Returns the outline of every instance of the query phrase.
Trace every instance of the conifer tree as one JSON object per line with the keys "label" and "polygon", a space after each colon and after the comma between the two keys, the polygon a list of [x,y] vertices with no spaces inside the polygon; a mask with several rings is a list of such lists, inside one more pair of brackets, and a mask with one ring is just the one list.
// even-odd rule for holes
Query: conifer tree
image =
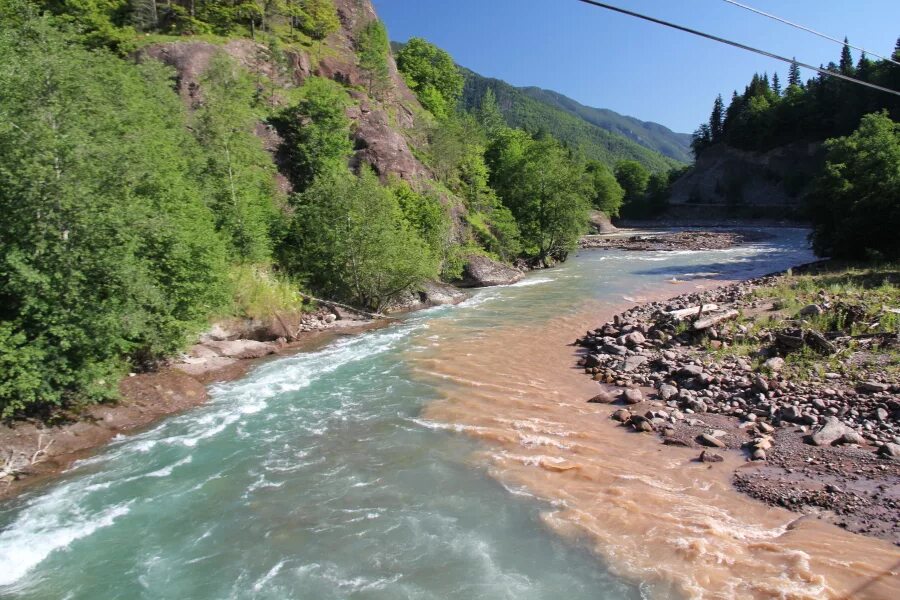
{"label": "conifer tree", "polygon": [[852,55],[849,46],[847,37],[845,37],[840,59],[839,64],[839,69],[842,74],[847,75],[851,75],[854,73],[854,69]]}
{"label": "conifer tree", "polygon": [[796,62],[792,62],[789,69],[788,80],[788,85],[802,87],[799,67]]}
{"label": "conifer tree", "polygon": [[724,104],[721,95],[718,95],[714,103],[713,109],[710,117],[709,126],[709,134],[711,142],[714,143],[720,141],[724,132]]}
{"label": "conifer tree", "polygon": [[779,98],[782,94],[782,90],[780,80],[778,74],[774,72],[772,82],[772,90]]}
{"label": "conifer tree", "polygon": [[895,49],[892,58],[896,61],[900,61],[900,38],[899,36],[895,44]]}

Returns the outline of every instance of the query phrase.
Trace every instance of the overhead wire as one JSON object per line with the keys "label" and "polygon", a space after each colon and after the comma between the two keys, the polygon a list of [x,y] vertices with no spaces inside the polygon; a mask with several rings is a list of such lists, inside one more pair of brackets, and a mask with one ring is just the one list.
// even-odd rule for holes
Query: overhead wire
{"label": "overhead wire", "polygon": [[727,3],[785,24],[842,45],[846,44],[849,47],[864,53],[900,66],[900,62],[888,57],[882,56],[866,49],[849,43],[791,21],[734,0],[721,0]]}
{"label": "overhead wire", "polygon": [[684,32],[765,56],[774,59],[815,71],[825,76],[834,77],[894,95],[900,96],[900,91],[895,90],[864,81],[844,74],[805,63],[754,47],[684,26],[626,9],[594,0],[576,0],[582,3],[620,13]]}

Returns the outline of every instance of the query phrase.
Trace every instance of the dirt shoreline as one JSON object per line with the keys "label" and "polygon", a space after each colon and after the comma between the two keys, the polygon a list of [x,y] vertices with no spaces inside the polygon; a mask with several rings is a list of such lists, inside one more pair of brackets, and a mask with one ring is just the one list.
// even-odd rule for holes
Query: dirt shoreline
{"label": "dirt shoreline", "polygon": [[214,383],[224,383],[241,378],[251,369],[265,362],[303,352],[313,351],[341,336],[355,335],[385,326],[393,321],[356,321],[336,327],[300,333],[295,341],[275,344],[265,356],[229,359],[217,364],[213,361],[205,368],[199,368],[197,363],[189,357],[175,361],[157,371],[129,376],[120,381],[121,399],[115,403],[90,406],[57,425],[50,425],[36,419],[19,421],[0,426],[0,460],[15,456],[24,457],[31,463],[0,481],[0,501],[14,497],[63,473],[75,462],[101,449],[118,435],[137,433],[155,425],[163,419],[202,405],[208,400],[207,386]]}
{"label": "dirt shoreline", "polygon": [[[744,361],[712,356],[702,345],[664,335],[662,312],[718,302],[722,309],[741,302],[753,288],[773,284],[770,277],[723,284],[699,294],[685,294],[660,302],[648,302],[615,315],[614,319],[580,339],[579,366],[601,384],[601,391],[588,402],[616,405],[609,421],[641,434],[658,434],[663,446],[692,448],[699,453],[696,460],[717,469],[716,463],[733,464],[736,458],[745,462],[731,469],[735,489],[765,503],[815,517],[848,530],[900,544],[900,459],[891,453],[897,448],[899,383],[881,374],[878,380],[854,382],[831,373],[810,382],[794,382],[780,374],[779,362],[770,363],[778,368],[754,368]],[[715,344],[727,346],[729,328],[718,322]],[[828,436],[831,429],[840,430],[828,439],[813,441],[814,436]],[[761,307],[742,305],[750,312]]]}

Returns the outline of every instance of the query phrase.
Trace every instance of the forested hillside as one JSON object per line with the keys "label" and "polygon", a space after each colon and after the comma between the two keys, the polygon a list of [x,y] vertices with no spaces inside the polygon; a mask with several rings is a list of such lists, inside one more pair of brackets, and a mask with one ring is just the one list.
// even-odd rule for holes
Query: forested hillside
{"label": "forested hillside", "polygon": [[[9,419],[115,398],[119,378],[128,371],[155,369],[217,318],[279,319],[311,308],[310,296],[325,297],[372,310],[386,310],[430,281],[472,281],[467,264],[496,261],[541,267],[565,259],[587,227],[590,207],[614,214],[640,196],[624,191],[609,167],[569,142],[567,148],[549,132],[508,127],[492,93],[487,91],[473,110],[459,110],[465,81],[450,55],[421,39],[412,40],[393,61],[386,31],[368,0],[0,0],[0,249],[0,415]],[[661,170],[669,163],[654,154],[638,154]]]}
{"label": "forested hillside", "polygon": [[688,163],[692,161],[690,142],[691,134],[677,133],[658,123],[642,121],[633,117],[623,115],[611,110],[586,106],[560,93],[536,87],[519,88],[531,98],[566,111],[596,126],[629,139],[645,147],[683,163]]}
{"label": "forested hillside", "polygon": [[[900,173],[900,96],[821,73],[803,82],[798,64],[792,64],[784,80],[777,74],[755,74],[742,93],[734,92],[727,106],[721,95],[715,99],[709,120],[695,131],[692,143],[697,159],[695,167],[673,185],[673,202],[701,205],[704,213],[711,214],[710,205],[720,205],[733,215],[749,207],[759,216],[773,216],[767,210],[778,204],[810,219],[815,227],[812,239],[819,254],[858,258],[900,258]],[[887,60],[874,61],[863,55],[855,62],[846,40],[838,62],[827,64],[826,70],[891,90],[900,90],[900,67]],[[900,62],[900,39],[893,51],[893,59]]]}
{"label": "forested hillside", "polygon": [[545,131],[591,159],[599,161],[611,167],[623,160],[634,160],[653,172],[664,172],[682,165],[688,158],[680,144],[666,144],[656,135],[649,135],[650,128],[632,129],[629,124],[624,127],[635,132],[631,136],[622,131],[621,122],[614,124],[607,118],[566,98],[534,88],[517,88],[501,80],[483,77],[471,71],[463,69],[466,79],[462,103],[469,110],[477,108],[487,89],[492,91],[509,126],[522,128],[534,132]]}

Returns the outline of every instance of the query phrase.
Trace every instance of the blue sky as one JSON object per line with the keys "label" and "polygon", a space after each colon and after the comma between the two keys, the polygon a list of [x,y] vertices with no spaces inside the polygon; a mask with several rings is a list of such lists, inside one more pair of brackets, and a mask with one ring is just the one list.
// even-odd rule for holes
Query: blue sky
{"label": "blue sky", "polygon": [[[393,39],[401,42],[413,36],[423,37],[449,51],[458,63],[487,76],[498,77],[518,86],[533,85],[561,92],[587,105],[607,108],[642,119],[659,122],[679,132],[691,132],[707,117],[717,92],[728,98],[734,88],[741,91],[755,71],[778,71],[783,79],[789,66],[774,60],[629,17],[581,4],[573,0],[373,0]],[[838,59],[841,46],[717,0],[605,0],[613,4],[741,42],[816,65]],[[852,43],[887,57],[900,33],[900,0],[741,0],[747,4],[841,39],[846,34]],[[803,70],[804,80],[813,74]]]}

